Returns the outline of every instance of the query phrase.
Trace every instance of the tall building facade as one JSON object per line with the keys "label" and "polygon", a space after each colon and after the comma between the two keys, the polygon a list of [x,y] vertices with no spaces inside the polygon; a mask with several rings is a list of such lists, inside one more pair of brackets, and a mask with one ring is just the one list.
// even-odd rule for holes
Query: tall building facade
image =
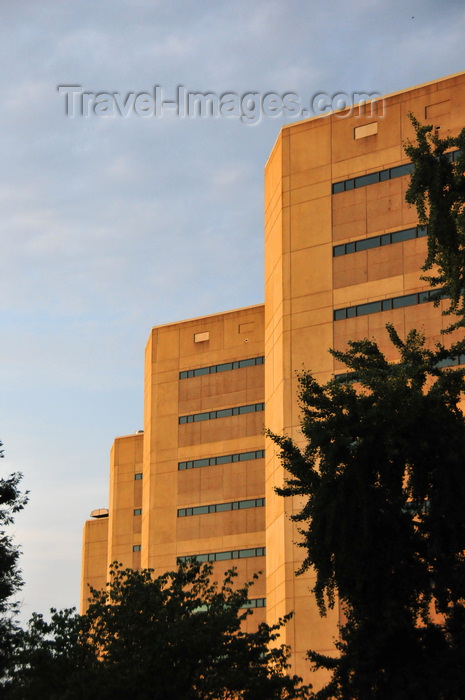
{"label": "tall building facade", "polygon": [[[411,169],[403,145],[415,135],[408,113],[440,130],[441,136],[457,135],[465,124],[465,73],[386,96],[375,104],[359,106],[283,127],[265,168],[265,304],[152,329],[146,355],[144,432],[115,440],[111,457],[109,512],[98,510],[85,526],[83,558],[83,605],[88,582],[99,588],[105,581],[108,563],[116,559],[129,566],[151,566],[159,573],[174,568],[179,557],[197,555],[213,562],[217,573],[235,564],[244,580],[260,569],[264,574],[253,590],[255,620],[273,621],[292,610],[294,615],[281,637],[293,649],[293,671],[310,680],[306,649],[333,654],[339,616],[337,607],[322,619],[308,590],[314,585],[312,573],[295,576],[303,557],[298,532],[290,517],[301,505],[276,495],[274,487],[282,485],[285,475],[274,445],[264,439],[263,426],[301,442],[296,374],[303,369],[310,370],[321,383],[346,370],[328,352],[328,348],[345,349],[348,339],[375,338],[388,357],[396,360],[384,327],[391,321],[402,337],[412,328],[422,329],[431,341],[443,341],[441,309],[428,302],[427,286],[420,276],[426,253],[426,232],[418,227],[416,210],[404,202]],[[310,678],[317,688],[325,681],[324,673]]]}

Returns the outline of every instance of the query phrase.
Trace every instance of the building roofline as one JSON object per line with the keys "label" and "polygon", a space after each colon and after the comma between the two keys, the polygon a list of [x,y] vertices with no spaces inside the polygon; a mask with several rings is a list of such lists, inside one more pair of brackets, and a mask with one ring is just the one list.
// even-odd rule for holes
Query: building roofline
{"label": "building roofline", "polygon": [[[379,99],[385,100],[397,97],[397,96],[433,85],[438,85],[447,81],[450,81],[459,77],[465,77],[465,71],[461,71],[456,73],[409,87],[393,92],[384,95],[380,95]],[[332,116],[343,110],[335,110],[324,114],[316,115],[286,124],[281,127],[277,137],[271,149],[270,154],[265,164],[265,170],[282,133],[297,126],[323,118],[327,118]],[[358,103],[352,107],[355,109],[358,105]]]}
{"label": "building roofline", "polygon": [[153,326],[152,330],[156,329],[160,329],[167,328],[171,326],[177,326],[184,324],[192,323],[214,318],[215,317],[223,316],[240,312],[251,311],[249,310],[264,308],[264,303],[259,303],[261,304],[257,304],[244,307],[241,307],[229,310],[217,312],[209,314],[182,320]]}

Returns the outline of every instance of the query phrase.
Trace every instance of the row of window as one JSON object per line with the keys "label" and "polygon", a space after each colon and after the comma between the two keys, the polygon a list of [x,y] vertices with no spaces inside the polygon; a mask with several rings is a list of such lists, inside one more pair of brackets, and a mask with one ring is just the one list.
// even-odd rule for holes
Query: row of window
{"label": "row of window", "polygon": [[357,177],[338,182],[332,184],[332,193],[335,194],[346,191],[385,181],[410,174],[414,171],[414,163],[408,163],[403,165],[397,166]]}
{"label": "row of window", "polygon": [[236,415],[240,415],[264,410],[264,403],[257,403],[243,406],[217,410],[183,416],[179,416],[179,424],[182,424],[196,422],[214,419]]}
{"label": "row of window", "polygon": [[396,309],[419,304],[429,301],[437,295],[439,291],[430,291],[432,290],[395,297],[378,301],[370,302],[334,310],[334,320],[336,321],[379,312],[389,310]]}
{"label": "row of window", "polygon": [[265,547],[254,548],[228,551],[223,552],[182,556],[177,558],[177,562],[180,563],[187,562],[195,560],[201,562],[211,562],[245,558],[265,556],[266,551]]}
{"label": "row of window", "polygon": [[[465,354],[461,354],[454,357],[445,359],[440,361],[436,364],[436,367],[441,368],[456,366],[465,365]],[[353,371],[348,371],[350,372],[340,373],[334,376],[334,380],[341,383],[350,382],[356,382],[358,378],[357,372]]]}
{"label": "row of window", "polygon": [[258,507],[263,507],[265,504],[265,498],[259,498],[257,499],[252,499],[216,504],[193,507],[178,509],[177,516],[182,517],[228,511]]}
{"label": "row of window", "polygon": [[427,227],[414,227],[372,237],[339,245],[333,246],[333,257],[337,257],[374,248],[423,237],[427,235]]}
{"label": "row of window", "polygon": [[213,457],[180,462],[178,464],[178,470],[183,470],[208,466],[220,465],[235,462],[264,458],[265,454],[265,450],[257,450],[255,451],[243,452],[230,455],[224,455]]}
{"label": "row of window", "polygon": [[266,607],[266,598],[257,598],[253,599],[250,599],[243,604],[242,607],[245,608],[259,608]]}
{"label": "row of window", "polygon": [[[414,163],[405,164],[386,169],[335,183],[332,186],[332,193],[334,194],[385,181],[410,174],[414,171]],[[457,150],[444,154],[447,159],[451,162],[456,162],[461,152]]]}
{"label": "row of window", "polygon": [[264,364],[264,356],[259,356],[261,357],[250,358],[238,361],[231,362],[213,365],[180,372],[179,375],[179,379],[191,378],[193,377],[216,373],[237,369]]}

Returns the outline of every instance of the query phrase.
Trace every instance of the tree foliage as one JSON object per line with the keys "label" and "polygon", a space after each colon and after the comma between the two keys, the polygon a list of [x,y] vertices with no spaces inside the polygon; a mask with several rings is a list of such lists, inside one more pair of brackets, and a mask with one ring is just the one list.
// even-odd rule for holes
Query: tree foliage
{"label": "tree foliage", "polygon": [[420,225],[428,227],[428,252],[423,271],[432,273],[423,277],[438,293],[437,299],[447,297],[450,301],[449,308],[444,312],[459,317],[449,326],[449,331],[465,324],[465,129],[456,137],[441,138],[432,125],[422,125],[411,115],[416,134],[416,143],[410,143],[406,146],[405,151],[415,166],[406,196],[406,201],[416,206]]}
{"label": "tree foliage", "polygon": [[336,592],[347,619],[340,625],[339,658],[335,659],[310,651],[309,656],[315,667],[333,670],[332,681],[315,697],[326,698],[393,700],[458,700],[465,697],[465,420],[458,404],[465,388],[465,370],[444,367],[448,358],[463,350],[461,343],[448,351],[439,345],[435,350],[426,349],[424,336],[412,330],[404,343],[391,325],[387,329],[400,357],[397,364],[389,363],[373,340],[350,342],[347,352],[331,352],[355,374],[356,383],[333,380],[321,387],[308,372],[300,376],[300,400],[302,411],[302,430],[306,443],[302,451],[287,437],[271,436],[281,449],[281,457],[289,475],[284,488],[277,490],[282,496],[303,496],[304,506],[292,519],[300,523],[305,556],[302,571],[314,566],[316,573],[314,592],[322,613],[335,604]]}
{"label": "tree foliage", "polygon": [[[18,565],[19,551],[7,529],[14,521],[15,514],[22,510],[27,501],[27,494],[21,495],[19,488],[19,483],[22,477],[18,472],[5,478],[0,478],[0,679],[3,679],[14,641],[17,630],[16,616],[18,612],[19,603],[11,598],[19,591],[23,584]],[[0,450],[0,458],[3,458],[3,450]]]}
{"label": "tree foliage", "polygon": [[245,632],[240,626],[251,612],[247,605],[249,584],[241,588],[234,588],[235,570],[228,571],[221,587],[211,580],[212,565],[194,562],[181,565],[177,571],[154,578],[152,570],[121,569],[115,562],[111,572],[111,580],[104,591],[93,590],[87,614],[80,616],[71,611],[52,611],[52,619],[48,624],[41,615],[34,615],[15,660],[15,681],[9,691],[8,698],[62,700],[96,696],[103,699],[166,700],[228,699],[262,700],[308,697],[305,688],[298,689],[300,679],[286,675],[288,651],[285,646],[276,646],[281,623],[272,627],[261,623],[255,632]]}

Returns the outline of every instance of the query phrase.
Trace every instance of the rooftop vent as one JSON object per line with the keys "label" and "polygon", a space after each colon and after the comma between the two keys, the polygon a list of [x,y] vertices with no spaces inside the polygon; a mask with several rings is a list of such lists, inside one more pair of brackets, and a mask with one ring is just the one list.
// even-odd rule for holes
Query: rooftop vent
{"label": "rooftop vent", "polygon": [[106,508],[98,508],[100,509],[95,509],[91,511],[90,517],[92,518],[96,518],[96,519],[108,517],[110,511]]}

